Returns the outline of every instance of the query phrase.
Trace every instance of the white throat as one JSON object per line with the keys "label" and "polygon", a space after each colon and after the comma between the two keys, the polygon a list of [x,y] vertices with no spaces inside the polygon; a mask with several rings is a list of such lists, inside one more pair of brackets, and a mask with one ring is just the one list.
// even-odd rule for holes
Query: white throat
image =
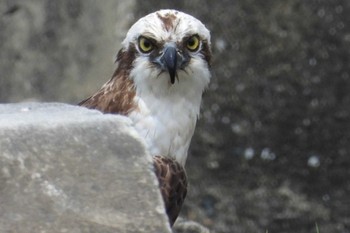
{"label": "white throat", "polygon": [[147,64],[146,58],[139,57],[135,60],[134,67],[130,74],[131,79],[133,79],[136,89],[136,95],[134,99],[137,109],[130,113],[129,116],[132,120],[136,129],[145,140],[149,151],[152,156],[158,155],[171,157],[184,166],[187,158],[187,154],[191,139],[193,135],[201,104],[202,94],[209,82],[210,78],[210,73],[206,64],[201,60],[192,60],[193,63],[186,72],[178,71],[178,79],[171,85],[168,72],[160,75],[155,70],[146,68]]}

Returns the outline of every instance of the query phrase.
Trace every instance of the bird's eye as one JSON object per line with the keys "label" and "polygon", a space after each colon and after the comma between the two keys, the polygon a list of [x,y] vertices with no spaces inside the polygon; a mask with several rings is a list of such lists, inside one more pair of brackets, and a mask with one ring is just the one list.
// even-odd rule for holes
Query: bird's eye
{"label": "bird's eye", "polygon": [[146,38],[141,36],[138,41],[138,45],[141,52],[146,53],[148,53],[152,51],[154,47],[154,45],[151,40],[150,40]]}
{"label": "bird's eye", "polygon": [[192,36],[187,40],[186,45],[187,49],[191,51],[192,52],[196,51],[196,49],[197,51],[200,45],[200,40],[198,36],[199,35],[194,35]]}

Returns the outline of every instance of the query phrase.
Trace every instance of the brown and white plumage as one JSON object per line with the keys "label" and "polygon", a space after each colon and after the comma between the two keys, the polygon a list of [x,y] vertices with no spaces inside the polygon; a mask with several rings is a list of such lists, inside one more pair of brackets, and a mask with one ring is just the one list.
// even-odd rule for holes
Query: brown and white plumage
{"label": "brown and white plumage", "polygon": [[200,21],[189,15],[175,10],[160,10],[142,18],[133,25],[128,32],[116,59],[117,67],[111,79],[95,94],[80,103],[80,105],[107,113],[121,114],[129,117],[133,122],[135,128],[145,140],[147,148],[153,157],[156,172],[171,225],[176,220],[187,192],[187,180],[184,168],[188,149],[194,130],[200,107],[203,92],[210,80],[210,33]]}
{"label": "brown and white plumage", "polygon": [[169,221],[172,226],[180,211],[185,198],[187,193],[187,178],[186,173],[183,167],[173,159],[168,157],[162,156],[154,156],[153,158],[155,169],[156,176],[158,177],[161,193],[163,197],[166,197],[165,205],[166,211],[169,217]]}

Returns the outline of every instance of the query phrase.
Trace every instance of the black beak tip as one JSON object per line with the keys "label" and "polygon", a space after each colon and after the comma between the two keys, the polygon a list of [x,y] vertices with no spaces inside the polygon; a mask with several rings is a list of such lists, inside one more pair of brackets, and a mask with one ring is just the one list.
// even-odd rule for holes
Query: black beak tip
{"label": "black beak tip", "polygon": [[167,47],[165,51],[163,57],[165,65],[168,71],[170,76],[170,80],[171,84],[174,84],[175,82],[176,73],[177,65],[177,52],[175,47]]}
{"label": "black beak tip", "polygon": [[171,84],[174,84],[175,82],[176,71],[170,71],[169,69],[170,80]]}

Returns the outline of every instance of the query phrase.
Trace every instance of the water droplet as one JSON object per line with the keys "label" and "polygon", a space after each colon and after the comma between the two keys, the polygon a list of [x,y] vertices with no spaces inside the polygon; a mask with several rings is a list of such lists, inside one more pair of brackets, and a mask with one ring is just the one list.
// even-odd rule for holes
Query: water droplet
{"label": "water droplet", "polygon": [[311,120],[307,118],[304,118],[306,119],[302,119],[304,120],[302,121],[304,126],[309,126],[311,124]]}
{"label": "water droplet", "polygon": [[245,85],[241,83],[240,83],[235,86],[237,87],[235,87],[237,92],[241,92],[245,90]]}
{"label": "water droplet", "polygon": [[242,127],[238,124],[231,124],[231,129],[234,133],[238,134],[242,132]]}
{"label": "water droplet", "polygon": [[203,115],[205,119],[208,123],[214,123],[215,121],[215,120],[213,116],[211,111],[209,110],[205,111],[204,111]]}
{"label": "water droplet", "polygon": [[215,169],[219,168],[219,164],[218,161],[210,161],[207,163],[207,167],[210,169]]}
{"label": "water droplet", "polygon": [[345,26],[346,25],[342,22],[339,22],[337,25],[338,30],[339,29],[343,29]]}
{"label": "water droplet", "polygon": [[311,80],[313,83],[320,83],[321,79],[319,76],[313,76]]}
{"label": "water droplet", "polygon": [[314,167],[319,167],[320,165],[320,160],[318,156],[316,155],[312,155],[314,156],[310,156],[307,163],[309,165],[307,166]]}
{"label": "water droplet", "polygon": [[310,58],[309,60],[309,64],[310,66],[314,66],[317,65],[317,61],[316,58]]}
{"label": "water droplet", "polygon": [[214,82],[211,82],[209,86],[209,89],[214,91],[218,89],[218,84]]}
{"label": "water droplet", "polygon": [[215,103],[216,104],[212,104],[211,109],[212,111],[216,113],[217,112],[220,110],[220,106],[219,105]]}
{"label": "water droplet", "polygon": [[336,13],[339,14],[343,12],[343,6],[342,5],[338,5],[335,9]]}
{"label": "water droplet", "polygon": [[264,148],[261,153],[260,157],[265,160],[274,160],[276,157],[275,153],[271,152],[272,151],[268,148]]}
{"label": "water droplet", "polygon": [[302,128],[298,127],[294,130],[294,132],[297,136],[298,135],[302,134],[303,132]]}
{"label": "water droplet", "polygon": [[255,154],[255,152],[253,148],[246,148],[244,152],[244,155],[245,159],[249,160],[253,158]]}
{"label": "water droplet", "polygon": [[230,118],[226,116],[223,116],[221,120],[222,123],[225,124],[229,124],[230,122]]}
{"label": "water droplet", "polygon": [[335,35],[337,31],[336,32],[336,28],[333,27],[329,29],[329,34],[331,35]]}
{"label": "water droplet", "polygon": [[330,200],[330,196],[327,194],[326,194],[322,196],[322,200],[326,202]]}
{"label": "water droplet", "polygon": [[312,99],[310,104],[311,106],[311,107],[315,108],[319,106],[319,100],[317,99]]}
{"label": "water droplet", "polygon": [[215,45],[216,49],[220,52],[224,51],[226,49],[226,45],[227,43],[222,39],[220,38],[216,40]]}
{"label": "water droplet", "polygon": [[317,15],[321,18],[325,16],[325,11],[322,7],[322,9],[319,9],[317,13]]}

